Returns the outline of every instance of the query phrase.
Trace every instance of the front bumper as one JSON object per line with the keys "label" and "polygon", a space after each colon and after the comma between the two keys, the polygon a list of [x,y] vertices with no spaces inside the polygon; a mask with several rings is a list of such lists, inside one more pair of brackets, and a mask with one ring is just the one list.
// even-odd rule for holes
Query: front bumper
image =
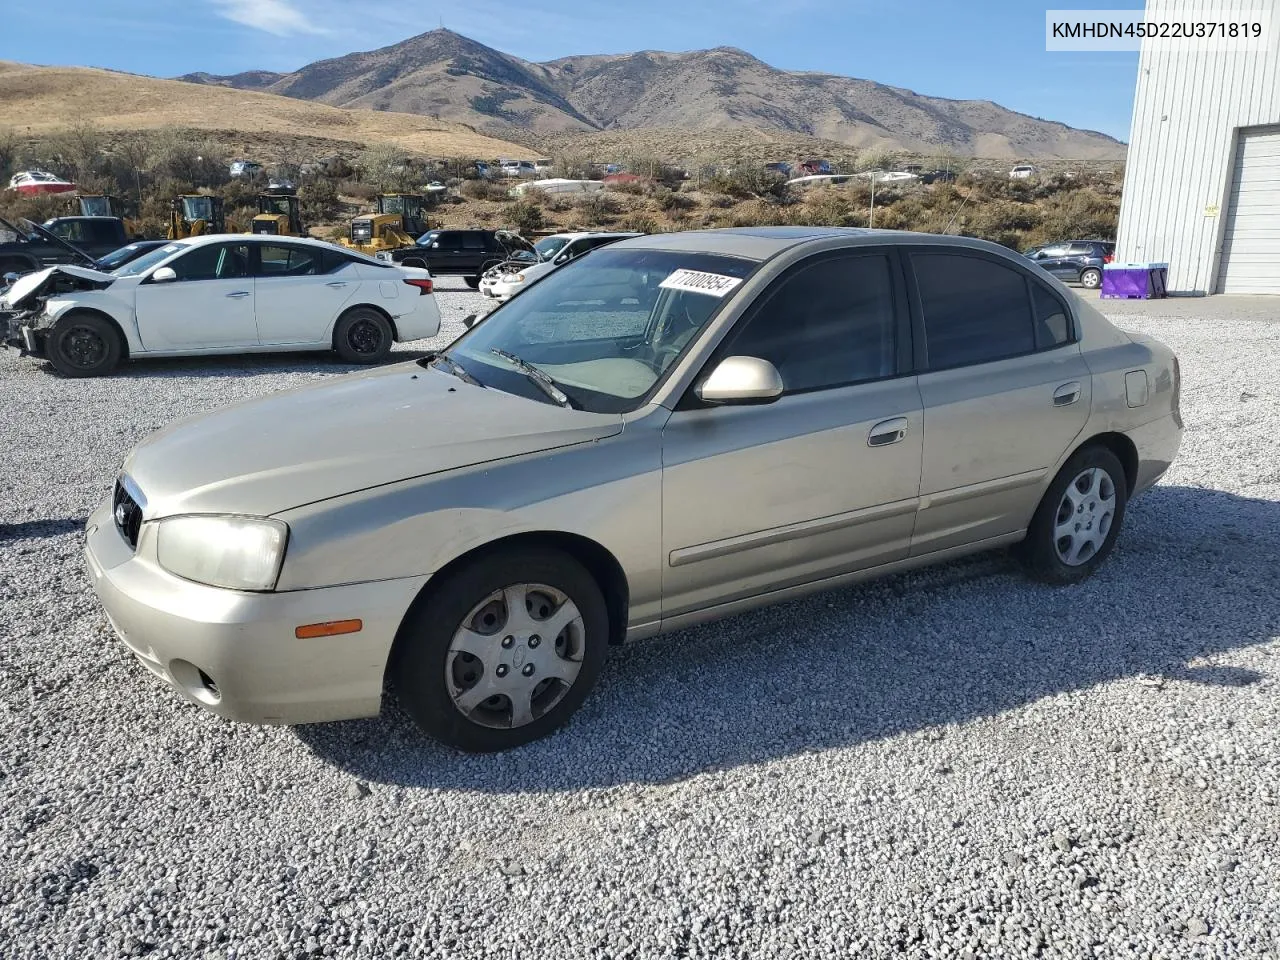
{"label": "front bumper", "polygon": [[485,297],[501,301],[508,300],[523,284],[512,284],[499,280],[489,280],[481,279],[479,290]]}
{"label": "front bumper", "polygon": [[[95,591],[116,634],[145,667],[191,701],[225,718],[249,723],[294,724],[375,716],[380,712],[384,672],[394,636],[407,609],[427,579],[422,577],[277,593],[249,593],[204,586],[171,575],[141,554],[135,554],[115,527],[109,500],[96,510],[87,523],[85,557]],[[300,625],[360,618],[364,625],[358,633],[311,639],[297,639],[293,631]]]}

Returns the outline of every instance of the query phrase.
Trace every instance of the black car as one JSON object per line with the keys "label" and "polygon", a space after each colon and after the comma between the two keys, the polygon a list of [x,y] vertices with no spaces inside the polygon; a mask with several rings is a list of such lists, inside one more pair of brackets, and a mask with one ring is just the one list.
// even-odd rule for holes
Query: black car
{"label": "black car", "polygon": [[105,272],[111,272],[153,250],[172,242],[167,240],[139,240],[122,246],[99,258],[96,262],[96,269]]}
{"label": "black car", "polygon": [[10,274],[24,274],[50,266],[62,264],[71,264],[97,269],[96,260],[92,255],[29,220],[22,219],[14,223],[0,218],[0,278]]}
{"label": "black car", "polygon": [[429,231],[417,239],[415,246],[378,252],[377,258],[407,266],[425,267],[435,276],[450,275],[463,276],[470,287],[477,288],[482,274],[488,269],[507,259],[520,250],[533,250],[530,242],[511,231],[472,229],[438,229]]}
{"label": "black car", "polygon": [[1114,261],[1115,243],[1106,241],[1087,240],[1052,243],[1026,251],[1025,256],[1063,282],[1076,282],[1089,289],[1095,289],[1101,286],[1104,264]]}

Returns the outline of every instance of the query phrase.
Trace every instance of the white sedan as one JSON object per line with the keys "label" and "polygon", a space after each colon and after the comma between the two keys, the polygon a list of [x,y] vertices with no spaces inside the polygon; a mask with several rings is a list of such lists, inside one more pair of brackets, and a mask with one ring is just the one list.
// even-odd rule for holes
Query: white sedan
{"label": "white sedan", "polygon": [[632,232],[584,232],[551,235],[539,241],[533,249],[539,258],[536,262],[513,259],[493,267],[482,276],[478,290],[487,298],[505,301],[547,273],[593,249],[643,234]]}
{"label": "white sedan", "polygon": [[80,377],[106,374],[124,359],[277,351],[331,350],[350,363],[376,363],[386,358],[394,343],[436,336],[441,324],[428,270],[389,264],[321,241],[223,234],[197,237],[166,244],[109,274],[72,266],[52,267],[17,279],[0,300],[0,322],[5,341],[31,355],[44,356],[63,375]]}

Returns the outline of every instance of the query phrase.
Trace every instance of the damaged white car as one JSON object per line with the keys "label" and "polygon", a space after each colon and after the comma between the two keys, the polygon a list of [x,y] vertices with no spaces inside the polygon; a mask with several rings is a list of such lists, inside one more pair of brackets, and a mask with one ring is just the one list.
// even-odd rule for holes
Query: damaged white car
{"label": "damaged white car", "polygon": [[392,265],[317,240],[211,234],[166,244],[111,273],[61,264],[16,279],[0,298],[0,339],[22,353],[45,357],[64,376],[81,377],[107,374],[125,359],[256,352],[332,350],[349,363],[376,363],[386,358],[394,343],[436,336],[441,325],[430,273],[425,269]]}

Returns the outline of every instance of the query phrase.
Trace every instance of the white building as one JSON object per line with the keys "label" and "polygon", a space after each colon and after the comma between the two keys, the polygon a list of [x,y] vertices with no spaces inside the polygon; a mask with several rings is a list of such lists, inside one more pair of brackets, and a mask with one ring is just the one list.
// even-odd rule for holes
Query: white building
{"label": "white building", "polygon": [[1136,97],[1123,191],[1116,259],[1120,262],[1169,262],[1168,288],[1174,293],[1280,293],[1280,2],[1270,0],[1147,0],[1147,12],[1189,21],[1249,20],[1249,14],[1269,14],[1269,50],[1231,52],[1223,50],[1152,51],[1146,42],[1140,57]]}

